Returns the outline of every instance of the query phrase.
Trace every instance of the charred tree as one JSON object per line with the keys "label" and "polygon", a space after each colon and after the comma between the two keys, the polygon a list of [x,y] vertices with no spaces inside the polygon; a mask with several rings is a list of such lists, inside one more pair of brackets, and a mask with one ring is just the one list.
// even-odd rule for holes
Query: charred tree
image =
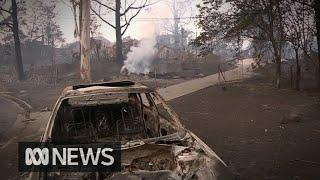
{"label": "charred tree", "polygon": [[15,54],[16,56],[15,61],[17,77],[20,81],[24,79],[25,78],[21,52],[21,48],[19,35],[19,31],[18,12],[17,8],[18,9],[17,5],[16,0],[11,0],[12,4],[12,14],[11,12],[12,20],[12,30],[14,38]]}
{"label": "charred tree", "polygon": [[[289,0],[285,2],[284,6],[286,6],[287,10],[284,17],[284,27],[286,39],[292,46],[294,50],[295,56],[295,64],[296,69],[295,73],[295,89],[299,91],[300,89],[301,71],[301,67],[299,55],[300,50],[303,50],[307,43],[308,42],[306,36],[310,34],[308,28],[304,28],[306,27],[306,22],[305,22],[309,17],[304,4],[297,3]],[[291,74],[292,76],[292,70],[291,72],[290,70]]]}
{"label": "charred tree", "polygon": [[101,61],[100,55],[100,51],[102,43],[101,41],[95,41],[97,40],[93,41],[94,43],[95,54],[96,54],[98,62],[99,61]]}
{"label": "charred tree", "polygon": [[301,68],[299,60],[299,53],[298,49],[295,49],[296,63],[296,81],[295,86],[296,90],[298,90],[299,92],[300,88],[301,72]]}
{"label": "charred tree", "polygon": [[275,84],[277,88],[280,88],[281,84],[281,54],[278,50],[278,46],[277,45],[273,45],[275,59],[276,67],[276,71],[275,76],[276,74],[275,80]]}
{"label": "charred tree", "polygon": [[91,80],[90,58],[90,1],[84,0],[80,0],[82,1],[81,4],[81,29],[80,33],[81,35],[80,41],[81,53],[80,72],[81,80],[84,81],[90,82]]}
{"label": "charred tree", "polygon": [[275,71],[275,86],[280,89],[281,81],[281,69],[282,47],[285,40],[283,36],[283,30],[282,19],[284,8],[280,2],[281,1],[267,0],[245,0],[247,1],[239,0],[233,0],[227,1],[230,7],[230,11],[223,12],[219,10],[227,3],[223,1],[207,1],[203,0],[203,4],[198,6],[200,12],[198,25],[203,29],[202,33],[191,43],[201,48],[203,52],[211,52],[212,48],[216,41],[225,42],[235,42],[238,37],[245,39],[250,39],[255,40],[269,44],[274,54],[274,61],[276,66]]}
{"label": "charred tree", "polygon": [[[3,26],[7,28],[9,33],[10,31],[13,35],[13,39],[15,52],[15,69],[17,78],[19,81],[24,80],[25,76],[24,71],[22,57],[21,53],[21,49],[19,33],[20,33],[19,26],[18,14],[19,12],[18,6],[16,0],[11,0],[11,7],[8,9],[4,9],[1,5],[0,10],[0,14],[3,18],[4,19],[0,22],[0,26]],[[6,1],[5,1],[1,3],[4,5]]]}
{"label": "charred tree", "polygon": [[[124,60],[123,53],[123,47],[122,38],[125,33],[130,25],[130,24],[135,17],[139,14],[142,9],[146,7],[155,4],[153,3],[148,4],[146,3],[150,0],[139,0],[141,1],[134,0],[130,2],[126,0],[122,4],[121,0],[115,0],[114,3],[115,3],[114,7],[108,3],[103,3],[103,0],[93,0],[96,4],[98,6],[99,10],[94,9],[96,8],[91,8],[91,9],[96,16],[115,30],[116,40],[116,60],[119,64],[123,64]],[[113,24],[109,22],[101,15],[100,10],[102,7],[111,12],[114,13],[115,20],[115,24]],[[124,23],[121,23],[121,20],[124,20]]]}
{"label": "charred tree", "polygon": [[123,63],[124,59],[123,58],[123,54],[122,50],[123,46],[122,41],[121,24],[121,15],[120,11],[121,7],[121,0],[116,0],[115,11],[115,20],[116,42],[116,58],[117,62],[122,63]]}
{"label": "charred tree", "polygon": [[72,2],[72,7],[75,25],[74,37],[79,39],[79,56],[73,56],[80,59],[80,79],[83,81],[90,82],[91,80],[91,76],[90,55],[90,49],[91,45],[90,30],[91,19],[90,16],[90,11],[91,5],[89,0],[70,0],[71,4]]}
{"label": "charred tree", "polygon": [[318,48],[317,55],[317,68],[316,66],[317,71],[316,75],[317,85],[320,90],[320,1],[318,0],[298,0],[293,0],[293,1],[309,7],[312,8],[313,8],[314,12],[315,28],[316,29],[315,31],[317,42],[317,50]]}

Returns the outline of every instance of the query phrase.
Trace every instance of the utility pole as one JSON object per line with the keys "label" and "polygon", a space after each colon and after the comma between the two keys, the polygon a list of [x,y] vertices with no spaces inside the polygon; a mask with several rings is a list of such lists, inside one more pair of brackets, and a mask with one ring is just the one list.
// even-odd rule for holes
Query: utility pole
{"label": "utility pole", "polygon": [[81,53],[80,72],[81,80],[83,81],[90,82],[91,80],[91,76],[90,57],[90,0],[81,0],[81,5],[80,9],[81,15],[81,22],[80,37]]}

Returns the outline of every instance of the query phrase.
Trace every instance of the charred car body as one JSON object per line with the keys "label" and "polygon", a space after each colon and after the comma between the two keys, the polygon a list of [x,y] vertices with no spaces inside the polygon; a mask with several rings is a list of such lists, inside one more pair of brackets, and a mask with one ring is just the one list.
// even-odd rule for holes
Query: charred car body
{"label": "charred car body", "polygon": [[67,142],[92,143],[116,141],[121,141],[121,172],[107,172],[46,172],[32,173],[30,177],[33,179],[233,179],[225,163],[203,142],[195,135],[184,127],[180,122],[178,117],[157,92],[145,86],[128,81],[74,86],[66,88],[61,96],[58,100],[48,122],[46,130],[42,138],[42,142],[57,142],[62,141]]}

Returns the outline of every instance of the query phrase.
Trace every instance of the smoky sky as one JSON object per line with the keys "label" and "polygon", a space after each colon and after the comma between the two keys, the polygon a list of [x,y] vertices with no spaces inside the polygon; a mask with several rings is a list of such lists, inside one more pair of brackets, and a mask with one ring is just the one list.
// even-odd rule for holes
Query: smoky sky
{"label": "smoky sky", "polygon": [[[151,0],[151,2],[156,2],[154,5],[144,8],[132,22],[129,27],[124,36],[130,36],[137,39],[141,39],[150,37],[155,31],[159,33],[170,33],[169,31],[167,32],[166,25],[173,24],[173,15],[170,6],[171,0]],[[73,17],[72,7],[69,0],[58,0],[56,9],[57,13],[56,20],[60,26],[63,32],[67,42],[76,41],[73,34],[75,25]],[[100,36],[102,36],[113,42],[115,41],[115,33],[114,29],[110,27],[106,24],[97,18],[97,21],[100,26],[97,31],[100,32]],[[196,15],[196,7],[197,1],[193,1],[192,3],[188,5],[190,7],[185,7],[185,12],[181,15],[187,17]],[[188,29],[192,31],[196,31],[196,23],[194,19],[191,19],[183,24],[184,28]],[[102,16],[114,25],[114,13],[110,12]]]}
{"label": "smoky sky", "polygon": [[[150,38],[155,34],[168,34],[172,33],[173,25],[174,23],[172,7],[173,0],[150,0],[151,3],[156,2],[153,5],[145,8],[138,14],[130,24],[130,25],[123,37],[129,36],[136,39]],[[55,1],[57,5],[55,9],[56,16],[54,19],[60,27],[61,29],[66,43],[77,41],[78,39],[74,37],[75,24],[72,5],[69,0],[40,0],[43,2]],[[202,0],[175,0],[178,4],[180,2],[189,1],[189,3],[184,3],[180,8],[180,26],[187,30],[191,31],[190,37],[195,37],[200,34],[201,30],[197,26],[197,21],[194,17],[198,15],[198,10],[196,7]],[[96,18],[97,22],[100,26],[97,31],[98,32],[97,36],[101,36],[115,43],[115,30],[92,14],[92,18]],[[30,12],[35,10],[34,4],[39,0],[26,0],[26,17],[30,16]],[[102,16],[111,23],[114,24],[114,15],[111,11]],[[11,2],[7,0],[4,7],[8,8]],[[132,2],[134,0],[128,0],[128,2]],[[94,2],[92,2],[92,6],[95,6]],[[106,0],[102,0],[102,2],[107,2]],[[4,0],[0,0],[1,3]],[[22,25],[21,28],[25,28]]]}

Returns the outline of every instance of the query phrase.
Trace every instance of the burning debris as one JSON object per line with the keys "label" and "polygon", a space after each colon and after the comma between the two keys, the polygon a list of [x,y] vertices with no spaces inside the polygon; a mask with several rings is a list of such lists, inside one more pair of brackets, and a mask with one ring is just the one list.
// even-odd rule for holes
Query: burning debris
{"label": "burning debris", "polygon": [[152,63],[153,60],[157,50],[155,49],[156,41],[154,37],[151,38],[145,39],[144,39],[139,43],[138,47],[132,47],[130,52],[128,53],[127,58],[124,62],[124,64],[122,68],[121,69],[121,73],[125,74],[129,74],[133,73],[138,74],[148,74],[150,71]]}

